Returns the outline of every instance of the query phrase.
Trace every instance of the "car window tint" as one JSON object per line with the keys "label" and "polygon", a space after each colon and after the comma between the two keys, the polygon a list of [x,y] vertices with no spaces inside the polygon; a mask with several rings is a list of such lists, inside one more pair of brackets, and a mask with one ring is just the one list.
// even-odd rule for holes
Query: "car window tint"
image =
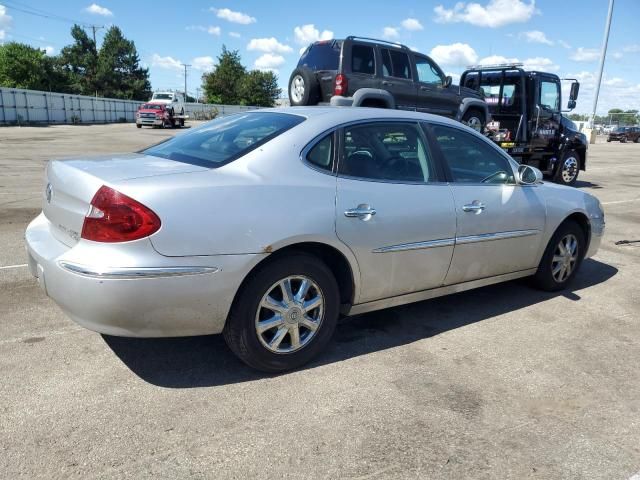
{"label": "car window tint", "polygon": [[560,106],[560,99],[559,84],[555,82],[542,81],[540,85],[540,105],[554,111],[558,111]]}
{"label": "car window tint", "polygon": [[443,80],[436,68],[429,62],[427,58],[421,57],[416,57],[416,64],[418,79],[421,82],[435,84],[442,84]]}
{"label": "car window tint", "polygon": [[411,69],[408,54],[403,52],[395,50],[389,50],[390,55],[391,59],[391,63],[393,68],[393,76],[398,78],[411,79]]}
{"label": "car window tint", "polygon": [[298,66],[305,66],[313,70],[338,70],[341,43],[336,41],[327,41],[313,44],[303,53],[298,63]]}
{"label": "car window tint", "polygon": [[383,62],[383,73],[382,71],[383,76],[387,76],[388,77],[392,76],[392,68],[391,59],[389,54],[389,50],[385,49],[382,49],[381,51]]}
{"label": "car window tint", "polygon": [[497,184],[514,183],[513,171],[509,162],[496,147],[470,133],[464,131],[460,129],[436,124],[432,126],[434,135],[451,172],[454,182],[465,183],[486,183]]}
{"label": "car window tint", "polygon": [[353,45],[352,50],[352,72],[372,75],[375,74],[375,67],[374,50],[372,46],[358,45]]}
{"label": "car window tint", "polygon": [[354,126],[345,128],[339,171],[343,175],[366,179],[405,182],[427,182],[431,180],[433,169],[430,155],[420,135],[420,131],[417,125],[410,123],[375,123]]}
{"label": "car window tint", "polygon": [[333,138],[333,134],[330,134],[321,140],[313,147],[309,151],[306,158],[312,164],[322,169],[331,171],[332,166]]}

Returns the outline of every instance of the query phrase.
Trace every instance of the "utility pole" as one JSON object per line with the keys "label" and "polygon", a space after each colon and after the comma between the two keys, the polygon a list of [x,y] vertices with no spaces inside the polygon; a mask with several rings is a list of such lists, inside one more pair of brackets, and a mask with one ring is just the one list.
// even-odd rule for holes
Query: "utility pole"
{"label": "utility pole", "polygon": [[594,121],[596,113],[600,87],[602,79],[604,66],[608,43],[613,10],[614,4],[614,0],[609,0],[609,6],[602,48],[600,62],[598,78],[596,85],[596,89],[595,94],[591,119],[591,128],[593,128]]}
{"label": "utility pole", "polygon": [[105,28],[104,26],[94,25],[88,25],[88,27],[92,29],[94,45],[96,46],[96,50],[97,48],[96,35],[96,31],[100,29],[104,29]]}
{"label": "utility pole", "polygon": [[187,102],[187,67],[189,67],[192,65],[188,64],[181,64],[184,68],[184,102]]}

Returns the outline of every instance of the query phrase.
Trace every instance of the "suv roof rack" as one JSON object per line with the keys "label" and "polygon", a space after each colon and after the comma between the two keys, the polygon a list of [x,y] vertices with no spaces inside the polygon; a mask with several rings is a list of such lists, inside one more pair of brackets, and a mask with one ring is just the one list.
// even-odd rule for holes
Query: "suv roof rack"
{"label": "suv roof rack", "polygon": [[484,65],[471,65],[467,67],[467,70],[474,70],[481,71],[485,70],[510,69],[520,69],[525,65],[522,63],[502,63],[504,64]]}
{"label": "suv roof rack", "polygon": [[369,37],[353,36],[354,35],[346,37],[346,40],[364,40],[371,41],[379,43],[382,43],[395,46],[404,50],[410,50],[408,47],[402,44],[390,41],[372,38]]}

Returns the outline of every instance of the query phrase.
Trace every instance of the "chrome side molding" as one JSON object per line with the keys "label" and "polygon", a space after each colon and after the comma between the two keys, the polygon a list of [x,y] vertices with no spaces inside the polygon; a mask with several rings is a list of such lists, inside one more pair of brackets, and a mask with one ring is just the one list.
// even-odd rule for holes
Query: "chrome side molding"
{"label": "chrome side molding", "polygon": [[459,237],[456,238],[456,244],[465,244],[489,241],[513,238],[523,237],[537,235],[541,231],[534,229],[532,230],[522,230],[502,232],[486,234],[474,235]]}
{"label": "chrome side molding", "polygon": [[58,262],[60,267],[72,273],[87,277],[102,279],[124,279],[157,278],[208,274],[212,274],[220,270],[216,267],[194,267],[190,266],[180,267],[114,267],[98,268],[86,266],[62,260]]}
{"label": "chrome side molding", "polygon": [[383,247],[377,248],[373,250],[373,253],[381,253],[394,252],[433,248],[448,246],[452,246],[456,243],[454,238],[447,238],[449,239],[444,239],[428,241],[394,245]]}

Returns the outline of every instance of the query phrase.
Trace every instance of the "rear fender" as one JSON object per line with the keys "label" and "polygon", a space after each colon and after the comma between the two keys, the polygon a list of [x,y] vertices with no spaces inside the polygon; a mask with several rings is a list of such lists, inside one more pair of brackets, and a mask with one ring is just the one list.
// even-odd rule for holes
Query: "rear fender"
{"label": "rear fender", "polygon": [[374,100],[378,102],[384,102],[386,108],[395,109],[396,107],[395,101],[393,96],[388,91],[380,89],[368,88],[362,88],[357,90],[353,96],[353,106],[362,106],[363,103],[368,100]]}
{"label": "rear fender", "polygon": [[483,100],[476,98],[468,97],[462,99],[456,116],[456,120],[460,121],[464,115],[468,110],[473,108],[479,110],[484,113],[486,123],[490,121],[491,117],[489,113],[487,104]]}

